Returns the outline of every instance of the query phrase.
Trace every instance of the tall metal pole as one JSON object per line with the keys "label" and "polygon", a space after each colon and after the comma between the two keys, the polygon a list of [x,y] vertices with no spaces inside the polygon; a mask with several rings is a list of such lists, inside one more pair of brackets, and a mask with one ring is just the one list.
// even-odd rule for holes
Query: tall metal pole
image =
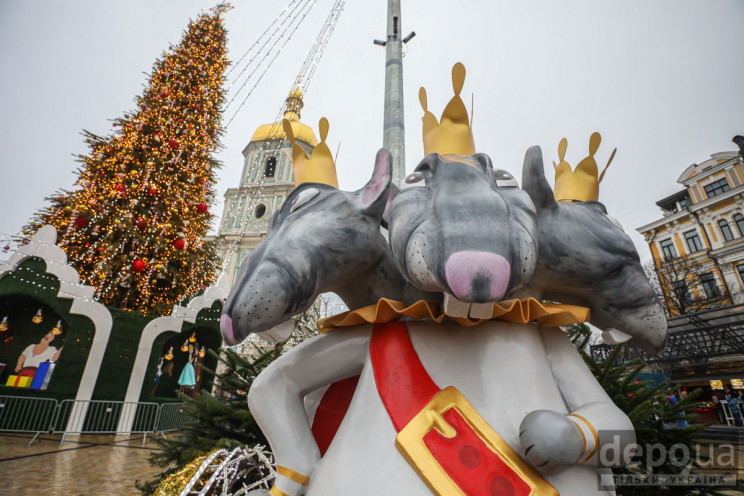
{"label": "tall metal pole", "polygon": [[391,152],[392,158],[392,182],[398,187],[405,176],[405,142],[402,57],[402,44],[408,42],[416,34],[412,32],[402,39],[400,34],[402,25],[401,20],[400,0],[388,0],[387,23],[387,35],[385,40],[374,40],[375,44],[386,46],[385,78],[384,122],[383,127],[383,146]]}

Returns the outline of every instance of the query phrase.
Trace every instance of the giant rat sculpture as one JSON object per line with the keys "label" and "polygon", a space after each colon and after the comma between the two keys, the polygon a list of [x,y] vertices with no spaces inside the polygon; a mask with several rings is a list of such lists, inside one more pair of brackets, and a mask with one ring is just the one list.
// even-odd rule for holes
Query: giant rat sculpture
{"label": "giant rat sculpture", "polygon": [[[533,299],[495,305],[506,298],[546,294],[565,296],[567,303],[590,302],[586,295],[593,290],[601,296],[598,314],[604,328],[618,327],[655,350],[664,344],[665,330],[659,324],[647,332],[639,326],[628,328],[623,312],[654,316],[654,302],[645,297],[628,298],[626,285],[617,285],[618,267],[633,276],[639,262],[626,250],[607,249],[612,243],[589,247],[593,257],[604,260],[590,282],[574,276],[574,266],[557,264],[546,278],[539,273],[553,263],[554,250],[543,251],[540,246],[559,246],[562,241],[544,222],[570,222],[575,211],[552,205],[540,176],[539,149],[529,149],[525,162],[525,192],[507,171],[493,169],[490,159],[468,145],[433,149],[409,177],[404,188],[391,195],[388,153],[379,153],[372,180],[356,197],[365,198],[356,214],[379,220],[385,210],[389,221],[391,254],[380,256],[385,268],[394,260],[402,276],[406,302],[415,287],[421,296],[444,295],[444,316],[437,313],[435,304],[425,306],[432,319],[421,319],[421,311],[401,311],[414,319],[383,323],[378,319],[380,312],[353,314],[371,323],[340,327],[303,343],[275,361],[256,379],[249,393],[249,407],[270,442],[278,466],[273,495],[479,494],[598,494],[597,465],[599,447],[618,452],[633,440],[632,425],[597,383],[564,333],[554,325],[566,315]],[[228,343],[265,329],[287,317],[346,273],[373,279],[376,272],[334,249],[324,258],[308,257],[328,265],[333,278],[311,277],[307,283],[282,275],[303,288],[299,299],[294,288],[278,281],[283,290],[273,295],[270,318],[255,310],[255,296],[266,292],[264,280],[278,282],[272,272],[295,274],[292,251],[258,251],[248,260],[225,308],[221,328]],[[331,443],[320,453],[303,400],[314,391],[359,374],[358,386]],[[301,245],[292,230],[291,214],[327,190],[309,183],[292,194],[273,223],[267,243],[287,243],[299,252],[324,245],[323,218],[319,215],[315,240]],[[457,102],[465,71],[456,67],[452,75],[456,95],[436,130],[444,135],[467,125]],[[605,210],[590,206],[579,214],[584,221],[604,222]],[[615,239],[626,237],[621,230],[601,229],[598,235]],[[624,433],[611,446],[602,433]],[[648,282],[632,280],[645,295]],[[367,280],[365,287],[382,287]],[[370,301],[379,293],[367,291]],[[318,266],[308,273],[323,272]]]}

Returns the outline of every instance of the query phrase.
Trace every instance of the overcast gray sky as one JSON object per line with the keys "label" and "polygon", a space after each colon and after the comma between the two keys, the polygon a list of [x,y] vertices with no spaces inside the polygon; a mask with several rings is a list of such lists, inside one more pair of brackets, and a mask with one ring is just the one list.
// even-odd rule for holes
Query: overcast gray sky
{"label": "overcast gray sky", "polygon": [[[602,184],[600,199],[629,232],[644,259],[651,256],[635,228],[662,216],[654,202],[682,188],[674,181],[690,163],[703,161],[713,152],[736,149],[730,138],[743,133],[744,1],[661,0],[649,1],[564,0],[559,2],[499,0],[449,2],[426,0],[402,0],[402,32],[417,31],[404,59],[408,171],[423,157],[418,86],[427,87],[430,109],[438,118],[451,95],[450,68],[458,60],[468,68],[463,96],[466,101],[475,93],[474,132],[477,151],[490,154],[495,165],[519,175],[525,149],[534,144],[542,146],[550,182],[559,139],[568,137],[567,160],[574,166],[586,155],[590,133],[598,130],[604,138],[596,160],[602,167],[615,146],[619,151]],[[87,152],[80,130],[108,135],[112,129],[110,120],[131,109],[156,58],[171,44],[177,43],[190,18],[215,5],[215,1],[181,0],[75,1],[0,0],[0,233],[14,234],[58,187],[71,188],[76,177],[74,155]],[[334,151],[341,144],[337,167],[341,189],[356,190],[369,179],[376,150],[381,146],[385,51],[371,42],[385,35],[386,0],[349,0],[306,96],[302,120],[316,128],[321,115],[330,119],[329,146]],[[334,0],[320,0],[225,134],[217,190],[220,200],[226,188],[237,186],[242,167],[242,150],[258,125],[273,120]],[[237,61],[290,0],[264,2],[238,0],[224,18],[229,31],[228,56]],[[222,214],[221,203],[212,212]]]}

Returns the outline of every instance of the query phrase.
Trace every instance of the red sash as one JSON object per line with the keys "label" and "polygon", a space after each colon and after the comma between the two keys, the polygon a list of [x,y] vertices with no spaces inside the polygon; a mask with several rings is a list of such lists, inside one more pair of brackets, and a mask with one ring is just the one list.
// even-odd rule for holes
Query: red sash
{"label": "red sash", "polygon": [[557,491],[536,472],[494,432],[460,393],[452,386],[440,390],[427,373],[413,347],[404,322],[395,321],[375,325],[370,344],[370,355],[379,395],[397,432],[396,447],[433,492],[439,496],[458,494],[470,496],[493,496],[498,495],[531,496],[558,495]]}

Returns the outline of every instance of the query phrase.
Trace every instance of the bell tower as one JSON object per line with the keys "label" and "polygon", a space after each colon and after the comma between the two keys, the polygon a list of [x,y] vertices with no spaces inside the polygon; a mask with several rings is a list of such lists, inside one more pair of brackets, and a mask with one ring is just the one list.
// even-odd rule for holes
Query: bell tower
{"label": "bell tower", "polygon": [[[234,282],[239,267],[245,257],[250,255],[267,233],[269,223],[275,211],[279,209],[288,195],[295,187],[291,160],[292,144],[286,135],[281,120],[259,126],[242,152],[244,160],[239,187],[226,190],[223,214],[215,241],[219,255],[223,261],[223,270],[228,275],[230,283]],[[299,121],[303,104],[303,93],[296,86],[287,96],[283,118],[289,121],[297,144],[310,154],[318,143],[312,128]]]}

